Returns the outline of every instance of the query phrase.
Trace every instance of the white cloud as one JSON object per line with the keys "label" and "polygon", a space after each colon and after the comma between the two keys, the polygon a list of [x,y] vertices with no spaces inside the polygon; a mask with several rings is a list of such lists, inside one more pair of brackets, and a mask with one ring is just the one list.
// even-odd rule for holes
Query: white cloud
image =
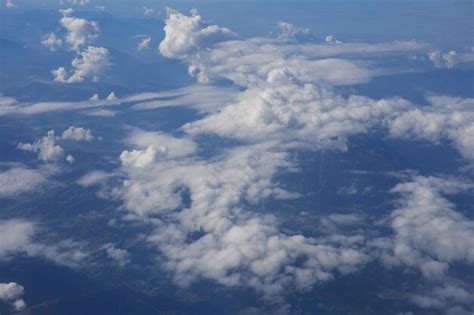
{"label": "white cloud", "polygon": [[70,155],[67,155],[66,157],[66,161],[71,164],[75,162],[75,160],[74,156]]}
{"label": "white cloud", "polygon": [[82,141],[92,141],[94,138],[90,129],[88,129],[81,127],[70,126],[69,128],[65,130],[62,134],[61,139],[69,140]]}
{"label": "white cloud", "polygon": [[327,35],[325,38],[325,42],[328,44],[342,44],[342,42],[336,39],[335,38],[333,35]]}
{"label": "white cloud", "polygon": [[184,138],[176,138],[166,134],[158,132],[149,132],[138,129],[134,129],[126,139],[127,143],[141,149],[147,149],[153,146],[159,155],[159,159],[171,159],[188,156],[196,152],[197,148],[196,144],[192,140]]}
{"label": "white cloud", "polygon": [[0,95],[0,116],[3,115],[7,114],[12,113],[21,109],[21,105],[16,99],[12,97],[4,96]]}
{"label": "white cloud", "polygon": [[2,241],[0,244],[0,260],[8,258],[11,254],[15,253],[23,248],[30,243],[30,240],[34,233],[35,229],[34,223],[28,221],[16,219],[12,219],[10,220],[0,220],[0,234]]}
{"label": "white cloud", "polygon": [[111,91],[113,92],[110,92],[108,96],[107,95],[106,100],[112,102],[117,100],[118,99],[115,93],[116,92]]}
{"label": "white cloud", "polygon": [[45,161],[45,162],[56,161],[64,157],[64,150],[60,146],[56,144],[56,138],[54,130],[50,130],[45,137],[32,143],[19,143],[18,148],[24,151],[28,151],[37,153],[39,159]]}
{"label": "white cloud", "polygon": [[43,258],[56,264],[75,268],[80,267],[84,260],[89,254],[84,248],[84,244],[68,240],[64,240],[57,242],[53,245],[49,245],[37,242],[33,240],[33,236],[37,233],[39,229],[38,224],[31,221],[20,219],[10,219],[8,220],[0,220],[0,238],[3,242],[0,242],[0,260],[4,260],[9,259],[18,254],[25,254],[31,257],[36,257]]}
{"label": "white cloud", "polygon": [[15,8],[16,6],[16,5],[13,0],[5,0],[5,5],[8,9]]}
{"label": "white cloud", "polygon": [[155,10],[151,8],[149,8],[145,6],[146,7],[143,7],[144,12],[143,15],[147,17],[155,15]]}
{"label": "white cloud", "polygon": [[336,94],[330,89],[307,84],[302,86],[284,82],[273,82],[264,87],[250,88],[243,92],[238,101],[223,108],[218,112],[210,115],[200,120],[186,124],[183,129],[190,134],[207,133],[215,133],[222,136],[240,139],[253,142],[268,139],[273,139],[285,142],[292,142],[297,141],[315,147],[333,147],[341,149],[345,149],[346,138],[352,134],[365,133],[371,127],[382,124],[384,120],[394,115],[408,107],[409,103],[401,99],[392,99],[376,101],[366,97],[358,96],[351,96],[346,99]]}
{"label": "white cloud", "polygon": [[278,37],[281,39],[291,39],[300,36],[308,35],[309,33],[309,29],[307,28],[301,28],[297,27],[290,23],[284,21],[280,21],[282,22],[279,22],[280,34],[279,32]]}
{"label": "white cloud", "polygon": [[429,53],[428,54],[429,59],[433,62],[434,66],[438,68],[453,68],[456,63],[456,59],[457,53],[454,51],[450,51],[446,53],[442,53],[438,51],[433,51]]}
{"label": "white cloud", "polygon": [[473,62],[474,60],[474,52],[463,52],[459,53],[455,51],[442,52],[437,50],[433,50],[428,53],[428,57],[433,64],[437,68],[443,68],[450,69],[455,67],[459,64]]}
{"label": "white cloud", "polygon": [[445,314],[458,315],[466,315],[471,314],[470,310],[474,307],[474,293],[463,287],[455,284],[448,283],[441,286],[436,286],[422,293],[412,294],[409,298],[411,302],[423,309],[433,309],[441,311]]}
{"label": "white cloud", "polygon": [[[211,279],[225,286],[249,286],[268,297],[281,295],[286,287],[304,290],[319,282],[327,281],[339,273],[343,274],[354,271],[367,262],[367,255],[359,248],[361,244],[348,241],[344,246],[332,244],[329,240],[318,240],[298,235],[288,235],[279,231],[273,218],[253,214],[242,208],[242,202],[256,204],[262,199],[271,197],[278,198],[284,190],[270,181],[278,169],[289,167],[285,153],[273,151],[274,142],[232,149],[213,161],[192,160],[186,157],[176,160],[153,160],[144,166],[123,161],[124,170],[129,177],[123,184],[120,195],[124,200],[126,208],[145,218],[149,214],[165,214],[167,223],[155,220],[156,230],[148,237],[148,241],[156,245],[163,256],[163,265],[175,274],[176,283],[185,286],[200,279]],[[197,232],[203,234],[199,239],[188,237]],[[183,196],[189,194],[190,205],[187,205]],[[140,140],[135,143],[147,144]]]}
{"label": "white cloud", "polygon": [[383,260],[390,265],[404,264],[419,269],[427,279],[436,279],[444,276],[451,264],[457,262],[463,262],[474,265],[474,222],[455,210],[455,206],[442,195],[453,194],[465,191],[469,191],[474,188],[474,184],[450,178],[446,178],[415,176],[412,180],[398,185],[391,191],[402,195],[398,208],[393,211],[390,217],[390,223],[395,235],[389,243],[382,246],[389,249],[389,254],[383,256]]}
{"label": "white cloud", "polygon": [[61,39],[56,36],[57,35],[53,33],[49,33],[49,34],[44,35],[42,39],[41,44],[47,48],[51,51],[55,51],[59,49],[62,45],[63,43]]}
{"label": "white cloud", "polygon": [[111,243],[106,243],[103,248],[105,249],[107,256],[111,259],[120,267],[124,267],[130,263],[130,255],[126,250],[118,248],[113,244]]}
{"label": "white cloud", "polygon": [[68,32],[65,38],[65,41],[68,45],[71,50],[77,52],[84,46],[89,44],[100,35],[99,27],[97,22],[75,17],[72,16],[73,10],[62,10],[63,17],[60,19],[60,23]]}
{"label": "white cloud", "polygon": [[108,69],[111,65],[109,58],[109,52],[107,48],[90,46],[88,48],[80,53],[78,57],[74,58],[72,62],[71,61],[72,68],[69,73],[63,66],[51,72],[54,76],[54,81],[64,83],[78,83],[82,82],[89,77],[93,82],[98,81],[103,72]]}
{"label": "white cloud", "polygon": [[393,136],[428,140],[436,143],[444,138],[449,139],[462,155],[465,159],[474,160],[474,99],[444,96],[430,96],[428,99],[432,106],[426,106],[413,109],[402,113],[390,122],[390,134]]}
{"label": "white cloud", "polygon": [[148,49],[150,45],[151,41],[151,37],[147,36],[144,36],[138,45],[137,48],[138,51],[143,51]]}
{"label": "white cloud", "polygon": [[107,173],[103,171],[91,171],[79,179],[77,183],[81,186],[86,187],[103,184],[111,177],[115,175],[113,174]]}
{"label": "white cloud", "polygon": [[165,21],[166,25],[164,30],[166,35],[159,47],[161,54],[167,57],[173,58],[186,56],[220,41],[231,38],[235,35],[229,29],[220,27],[216,25],[209,25],[204,22],[196,10],[193,10],[191,16],[186,16],[172,9],[167,9],[167,17]]}
{"label": "white cloud", "polygon": [[50,168],[31,169],[21,166],[16,166],[0,173],[0,198],[10,198],[26,192],[31,192],[41,188],[48,182],[48,177],[56,171]]}
{"label": "white cloud", "polygon": [[[64,157],[64,149],[56,142],[59,140],[89,141],[90,141],[94,138],[92,134],[91,130],[81,127],[71,126],[63,132],[61,136],[56,136],[54,130],[48,131],[47,135],[39,140],[37,140],[32,143],[19,143],[17,147],[19,149],[25,151],[37,153],[40,160],[47,162],[58,161]],[[74,157],[70,155],[67,155],[66,160],[70,163],[75,161]]]}
{"label": "white cloud", "polygon": [[11,302],[13,307],[15,311],[22,311],[26,306],[24,301],[21,297],[23,296],[24,292],[24,287],[14,282],[7,283],[0,283],[0,300],[3,300],[5,302]]}

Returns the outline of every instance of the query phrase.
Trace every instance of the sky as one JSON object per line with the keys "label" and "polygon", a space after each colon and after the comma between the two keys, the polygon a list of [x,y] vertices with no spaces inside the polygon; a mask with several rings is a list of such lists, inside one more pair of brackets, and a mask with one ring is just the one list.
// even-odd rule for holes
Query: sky
{"label": "sky", "polygon": [[370,314],[471,314],[474,310],[474,172],[474,48],[472,1],[105,1],[83,0],[37,1],[6,0],[0,9],[0,314]]}

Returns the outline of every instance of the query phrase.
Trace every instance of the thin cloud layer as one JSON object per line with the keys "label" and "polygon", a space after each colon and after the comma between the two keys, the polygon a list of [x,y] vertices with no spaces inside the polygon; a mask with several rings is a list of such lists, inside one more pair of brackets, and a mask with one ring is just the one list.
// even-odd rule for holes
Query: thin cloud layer
{"label": "thin cloud layer", "polygon": [[0,172],[0,198],[10,198],[15,197],[22,193],[31,192],[41,189],[48,181],[48,177],[55,173],[55,168],[46,167],[38,169],[33,169],[22,166],[15,166],[5,171]]}
{"label": "thin cloud layer", "polygon": [[34,239],[35,235],[39,232],[40,228],[38,224],[34,222],[22,219],[10,219],[8,220],[0,220],[0,239],[3,239],[0,243],[0,260],[9,260],[20,254],[43,259],[62,266],[66,266],[72,268],[78,268],[83,264],[84,260],[88,257],[89,253],[85,248],[84,244],[67,239],[60,241],[53,245],[45,244],[39,242]]}

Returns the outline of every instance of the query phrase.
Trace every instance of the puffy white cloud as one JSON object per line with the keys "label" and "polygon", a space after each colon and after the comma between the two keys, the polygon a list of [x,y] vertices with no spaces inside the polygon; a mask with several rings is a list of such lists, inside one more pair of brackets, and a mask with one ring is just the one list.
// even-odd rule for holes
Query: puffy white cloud
{"label": "puffy white cloud", "polygon": [[118,99],[115,93],[116,92],[111,91],[113,92],[110,92],[106,98],[106,100],[112,102],[117,100]]}
{"label": "puffy white cloud", "polygon": [[15,311],[20,311],[24,309],[26,305],[24,301],[21,297],[23,296],[24,292],[24,287],[14,282],[7,283],[0,283],[0,300],[7,302],[11,302],[13,307]]}
{"label": "puffy white cloud", "polygon": [[66,161],[70,163],[71,164],[75,162],[75,160],[74,156],[70,155],[67,155],[66,157]]}
{"label": "puffy white cloud", "polygon": [[460,262],[474,264],[474,222],[455,210],[454,204],[447,200],[443,195],[473,190],[474,184],[450,178],[415,176],[412,180],[398,185],[391,191],[402,195],[398,208],[393,211],[390,217],[390,223],[395,235],[388,243],[380,245],[389,249],[389,254],[383,256],[385,263],[398,265],[403,264],[419,269],[427,279],[436,279],[444,276],[452,262]]}
{"label": "puffy white cloud", "polygon": [[[129,178],[124,182],[119,195],[124,199],[126,208],[145,218],[150,214],[163,214],[167,223],[155,220],[156,229],[148,238],[149,242],[155,244],[163,255],[163,265],[175,274],[176,283],[184,286],[200,279],[211,279],[225,286],[249,286],[268,297],[279,296],[288,286],[297,290],[306,290],[316,283],[328,280],[335,276],[356,270],[368,260],[367,254],[360,250],[360,242],[348,242],[343,246],[332,244],[330,240],[318,240],[298,235],[288,235],[279,231],[273,218],[256,215],[243,208],[243,203],[256,204],[262,199],[271,197],[279,198],[285,190],[272,183],[272,177],[278,169],[290,167],[285,152],[272,151],[275,143],[260,144],[235,148],[212,161],[193,160],[185,157],[175,160],[154,160],[143,165],[133,164],[123,160],[124,170]],[[202,234],[199,238],[190,237],[195,233]]]}
{"label": "puffy white cloud", "polygon": [[308,35],[310,31],[309,30],[308,28],[300,28],[290,23],[284,21],[280,21],[282,22],[279,22],[280,34],[279,32],[278,37],[281,39],[291,39],[300,36]]}
{"label": "puffy white cloud", "polygon": [[50,130],[45,137],[32,143],[19,143],[18,148],[24,151],[28,151],[37,153],[39,159],[45,161],[45,162],[56,161],[64,157],[64,150],[60,146],[56,144],[56,138],[54,130]]}
{"label": "puffy white cloud", "polygon": [[148,49],[150,45],[151,41],[151,37],[149,36],[144,36],[138,45],[137,48],[138,51],[143,51]]}
{"label": "puffy white cloud", "polygon": [[327,35],[325,38],[325,42],[328,44],[341,44],[342,42],[336,39],[335,39],[333,35]]}
{"label": "puffy white cloud", "polygon": [[82,141],[92,141],[94,138],[91,130],[86,128],[80,127],[71,126],[65,130],[62,134],[61,139],[69,140]]}
{"label": "puffy white cloud", "polygon": [[[81,127],[70,126],[63,132],[61,136],[56,136],[54,130],[48,131],[47,135],[39,140],[37,140],[32,143],[19,143],[17,148],[21,150],[37,153],[39,159],[46,162],[57,161],[64,157],[64,149],[56,142],[59,140],[89,141],[90,141],[94,138],[92,134],[91,130]],[[70,155],[67,155],[66,160],[71,163],[75,161],[74,157]]]}
{"label": "puffy white cloud", "polygon": [[103,248],[105,249],[107,256],[111,259],[120,267],[124,267],[130,263],[130,255],[126,250],[118,248],[113,244],[111,243],[106,243]]}
{"label": "puffy white cloud", "polygon": [[96,93],[92,95],[89,100],[95,102],[100,100],[100,98],[98,94]]}
{"label": "puffy white cloud", "polygon": [[220,41],[231,38],[235,35],[229,29],[220,27],[216,25],[209,25],[203,21],[201,17],[196,10],[193,10],[191,16],[186,16],[172,9],[167,9],[167,17],[165,21],[166,25],[164,29],[166,36],[159,46],[161,54],[167,57],[173,58],[186,56]]}
{"label": "puffy white cloud", "polygon": [[448,138],[464,157],[469,160],[474,160],[474,99],[444,96],[430,96],[428,99],[432,106],[419,107],[402,113],[389,123],[391,136],[420,139],[425,139],[436,143],[444,138]]}
{"label": "puffy white cloud", "polygon": [[429,53],[428,54],[429,59],[433,62],[434,66],[438,68],[453,68],[456,63],[456,59],[457,53],[454,51],[450,51],[446,53],[442,53],[438,51],[433,51]]}
{"label": "puffy white cloud", "polygon": [[111,66],[108,48],[89,46],[88,48],[80,53],[78,57],[74,58],[71,63],[72,69],[68,72],[63,66],[51,72],[54,76],[54,81],[64,83],[76,83],[83,82],[86,78],[90,78],[93,81],[98,81],[103,72]]}
{"label": "puffy white cloud", "polygon": [[60,23],[68,32],[65,38],[65,42],[67,43],[70,49],[77,52],[84,46],[89,44],[100,35],[99,27],[97,22],[75,17],[72,16],[73,10],[62,10],[63,16],[60,20]]}
{"label": "puffy white cloud", "polygon": [[437,68],[443,68],[450,69],[457,66],[459,64],[473,62],[474,60],[474,52],[461,52],[459,53],[455,51],[449,51],[444,53],[437,50],[428,52],[428,57],[433,64]]}
{"label": "puffy white cloud", "polygon": [[275,82],[265,87],[251,88],[242,93],[238,101],[225,107],[218,112],[213,113],[202,119],[185,125],[184,130],[192,134],[212,132],[222,136],[235,138],[253,142],[268,139],[273,139],[288,142],[298,141],[315,147],[328,146],[344,149],[347,136],[359,133],[363,133],[373,126],[382,125],[385,120],[396,115],[400,111],[408,107],[409,103],[401,99],[375,100],[360,96],[352,96],[344,98],[334,93],[331,89],[307,84],[302,86],[284,82]]}
{"label": "puffy white cloud", "polygon": [[176,138],[166,134],[158,132],[149,132],[138,129],[134,129],[126,139],[127,143],[135,147],[142,149],[153,147],[159,152],[159,159],[170,159],[188,156],[196,152],[197,146],[193,140],[184,138]]}
{"label": "puffy white cloud", "polygon": [[61,39],[57,37],[55,33],[50,33],[45,35],[44,35],[42,39],[41,44],[47,48],[52,51],[56,51],[57,50],[61,47],[63,43]]}

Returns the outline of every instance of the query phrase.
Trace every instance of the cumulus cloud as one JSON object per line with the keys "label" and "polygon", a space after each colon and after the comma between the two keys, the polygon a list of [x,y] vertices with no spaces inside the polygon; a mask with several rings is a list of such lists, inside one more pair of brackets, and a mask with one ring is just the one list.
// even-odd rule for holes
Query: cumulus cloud
{"label": "cumulus cloud", "polygon": [[113,244],[112,243],[108,243],[106,244],[105,244],[103,248],[104,248],[108,257],[109,258],[113,260],[119,267],[124,267],[130,263],[130,255],[126,250],[118,248]]}
{"label": "cumulus cloud", "polygon": [[[284,72],[296,80],[307,83],[316,83],[324,79],[334,85],[343,85],[367,82],[373,76],[387,74],[386,70],[373,68],[360,56],[390,54],[396,54],[426,50],[426,45],[413,42],[395,42],[383,44],[366,44],[342,43],[338,45],[316,44],[310,43],[302,44],[284,39],[305,32],[287,23],[282,24],[284,31],[279,38],[255,38],[240,40],[230,40],[235,38],[230,30],[215,25],[209,26],[202,22],[201,16],[195,11],[189,16],[185,16],[171,9],[165,22],[165,37],[160,44],[160,53],[166,57],[183,59],[189,63],[190,73],[196,76],[200,82],[207,82],[211,80],[224,78],[244,87],[254,86],[267,80],[272,71]],[[342,60],[340,56],[353,56]],[[206,41],[202,38],[204,33]],[[208,39],[209,34],[214,35]]]}
{"label": "cumulus cloud", "polygon": [[70,126],[69,128],[65,130],[62,134],[61,139],[69,140],[82,141],[90,141],[94,139],[93,135],[91,130],[86,128],[80,127]]}
{"label": "cumulus cloud", "polygon": [[[156,245],[163,254],[163,265],[175,274],[175,279],[178,284],[185,286],[200,279],[211,279],[225,286],[249,286],[268,297],[279,296],[288,286],[297,290],[306,290],[316,283],[326,281],[337,275],[354,271],[367,262],[367,256],[360,248],[360,242],[349,242],[344,246],[334,245],[328,240],[318,240],[298,235],[288,235],[279,231],[273,218],[256,215],[243,208],[242,203],[255,204],[265,198],[279,198],[285,190],[272,182],[272,177],[278,169],[290,167],[284,152],[273,151],[274,142],[252,146],[246,146],[233,149],[219,157],[214,162],[176,157],[170,160],[158,159],[141,164],[122,159],[123,169],[129,178],[123,182],[120,195],[124,200],[126,208],[145,218],[151,214],[162,214],[166,221],[153,221],[157,228],[148,238],[149,242]],[[132,141],[143,146],[151,142],[148,134]],[[189,236],[194,233],[202,234],[198,239]]]}
{"label": "cumulus cloud", "polygon": [[166,134],[158,132],[149,132],[135,128],[126,139],[127,143],[135,147],[142,149],[146,149],[152,147],[161,153],[159,157],[161,159],[171,159],[188,156],[196,152],[197,146],[193,140],[184,138],[176,138]]}
{"label": "cumulus cloud", "polygon": [[47,48],[51,51],[56,51],[62,46],[63,42],[61,39],[56,36],[57,35],[53,33],[49,33],[49,34],[44,35],[42,39],[41,44]]}
{"label": "cumulus cloud", "polygon": [[352,96],[347,99],[333,93],[330,89],[322,88],[312,85],[299,86],[291,83],[278,82],[261,88],[250,88],[245,91],[237,102],[229,105],[217,112],[197,121],[186,124],[183,129],[191,134],[202,133],[215,133],[219,135],[250,141],[261,141],[265,139],[273,139],[288,142],[299,141],[316,147],[331,146],[336,148],[345,149],[346,139],[349,135],[366,132],[369,128],[382,122],[407,107],[409,103],[401,99],[393,99],[376,101],[366,97],[358,96]]}
{"label": "cumulus cloud", "polygon": [[229,29],[220,27],[216,25],[209,25],[203,21],[201,17],[196,10],[193,10],[191,16],[186,16],[172,9],[167,9],[167,17],[165,21],[165,39],[160,43],[159,47],[161,54],[167,57],[173,58],[186,56],[220,41],[234,37],[234,34]]}
{"label": "cumulus cloud", "polygon": [[117,100],[118,98],[115,93],[116,92],[111,91],[113,92],[110,92],[106,98],[107,101],[112,102]]}
{"label": "cumulus cloud", "polygon": [[300,36],[308,35],[310,32],[308,28],[300,28],[290,23],[284,21],[280,21],[282,22],[279,22],[280,34],[279,32],[278,37],[281,39],[291,39]]}
{"label": "cumulus cloud", "polygon": [[83,81],[88,78],[95,82],[99,80],[99,78],[111,65],[108,48],[89,46],[88,48],[80,53],[78,57],[74,58],[71,63],[72,68],[69,72],[63,67],[59,67],[58,69],[51,71],[54,77],[54,81],[64,83],[78,83]]}
{"label": "cumulus cloud", "polygon": [[451,194],[474,189],[474,184],[450,178],[442,178],[417,176],[411,181],[399,184],[391,191],[402,195],[398,208],[391,213],[391,226],[395,233],[391,256],[386,256],[386,262],[396,264],[402,263],[410,266],[419,268],[425,277],[432,278],[443,276],[452,262],[465,262],[474,265],[474,222],[455,210],[455,206],[445,198],[443,194]]}
{"label": "cumulus cloud", "polygon": [[38,158],[43,161],[47,162],[60,160],[64,156],[64,152],[63,148],[56,144],[56,138],[54,130],[50,130],[45,137],[32,143],[18,143],[18,149],[25,151],[33,152],[38,154]]}
{"label": "cumulus cloud", "polygon": [[442,139],[449,139],[462,155],[465,158],[471,161],[474,160],[474,99],[434,95],[427,97],[432,106],[425,106],[406,111],[391,121],[389,125],[391,135],[397,137],[411,138],[428,140],[436,143]]}
{"label": "cumulus cloud", "polygon": [[[402,207],[394,212],[390,222],[395,232],[393,239],[379,239],[367,247],[364,235],[333,235],[316,239],[280,231],[274,217],[257,214],[250,210],[264,199],[292,195],[273,180],[278,172],[295,170],[288,158],[287,149],[297,147],[346,149],[347,138],[352,135],[367,132],[375,128],[389,128],[400,115],[412,109],[414,105],[400,98],[376,100],[357,95],[341,96],[329,85],[353,84],[368,81],[376,72],[361,61],[353,60],[354,55],[398,54],[421,50],[426,47],[415,42],[398,42],[376,45],[341,43],[337,45],[300,44],[278,38],[268,39],[229,40],[221,36],[202,46],[200,36],[208,27],[195,11],[189,17],[170,10],[165,27],[165,37],[159,48],[164,56],[182,59],[190,65],[190,73],[203,82],[213,79],[226,79],[241,87],[233,96],[214,106],[203,107],[200,99],[191,103],[208,115],[183,126],[184,136],[166,141],[178,143],[188,137],[209,133],[240,140],[239,146],[225,150],[210,160],[202,160],[193,152],[160,155],[154,140],[129,140],[137,149],[124,151],[121,155],[122,172],[126,178],[113,192],[124,201],[124,207],[156,227],[146,240],[156,246],[163,266],[174,274],[176,283],[185,286],[201,279],[210,279],[226,286],[244,286],[253,288],[267,297],[283,294],[286,289],[307,290],[316,284],[356,270],[374,258],[368,251],[374,247],[385,249],[385,264],[394,264],[410,257],[397,257],[392,250],[397,242],[407,242],[422,260],[402,264],[419,267],[424,276],[442,275],[445,262],[465,261],[470,255],[467,247],[445,248],[440,239],[425,233],[423,224],[415,225],[413,235],[398,227],[399,218],[412,212]],[[467,240],[470,235],[470,225],[444,201],[437,204],[442,215],[446,216],[457,236]],[[156,108],[164,106],[177,106],[193,99],[192,95],[173,91],[166,96],[139,104],[135,108]],[[362,219],[354,215],[331,215],[322,225],[337,231],[337,226],[360,224]],[[459,189],[465,186],[445,181],[443,191]],[[230,33],[215,25],[218,35]],[[393,190],[402,193],[402,185]]]}
{"label": "cumulus cloud", "polygon": [[0,283],[0,300],[3,300],[5,302],[11,303],[15,311],[22,311],[26,306],[25,301],[21,298],[24,293],[24,287],[14,282],[10,282],[8,283]]}
{"label": "cumulus cloud", "polygon": [[60,24],[67,30],[67,34],[65,38],[66,43],[71,50],[77,52],[84,46],[89,44],[100,35],[99,27],[97,22],[75,17],[71,15],[74,12],[71,10],[62,10],[63,17],[60,20]]}
{"label": "cumulus cloud", "polygon": [[[46,162],[49,162],[61,160],[64,156],[64,149],[56,142],[59,140],[89,141],[93,140],[93,137],[91,130],[81,127],[70,126],[63,132],[61,136],[56,136],[54,130],[50,130],[45,137],[42,138],[31,143],[19,143],[17,147],[21,150],[31,152],[37,153],[39,159]],[[67,155],[66,160],[71,163],[75,161],[74,157]]]}
{"label": "cumulus cloud", "polygon": [[325,42],[328,44],[341,44],[342,42],[338,40],[332,35],[327,35],[325,38]]}
{"label": "cumulus cloud", "polygon": [[474,60],[474,52],[461,52],[459,53],[455,51],[442,52],[438,50],[433,50],[428,53],[428,59],[433,63],[434,67],[443,69],[450,69],[455,67],[459,64],[473,62]]}

